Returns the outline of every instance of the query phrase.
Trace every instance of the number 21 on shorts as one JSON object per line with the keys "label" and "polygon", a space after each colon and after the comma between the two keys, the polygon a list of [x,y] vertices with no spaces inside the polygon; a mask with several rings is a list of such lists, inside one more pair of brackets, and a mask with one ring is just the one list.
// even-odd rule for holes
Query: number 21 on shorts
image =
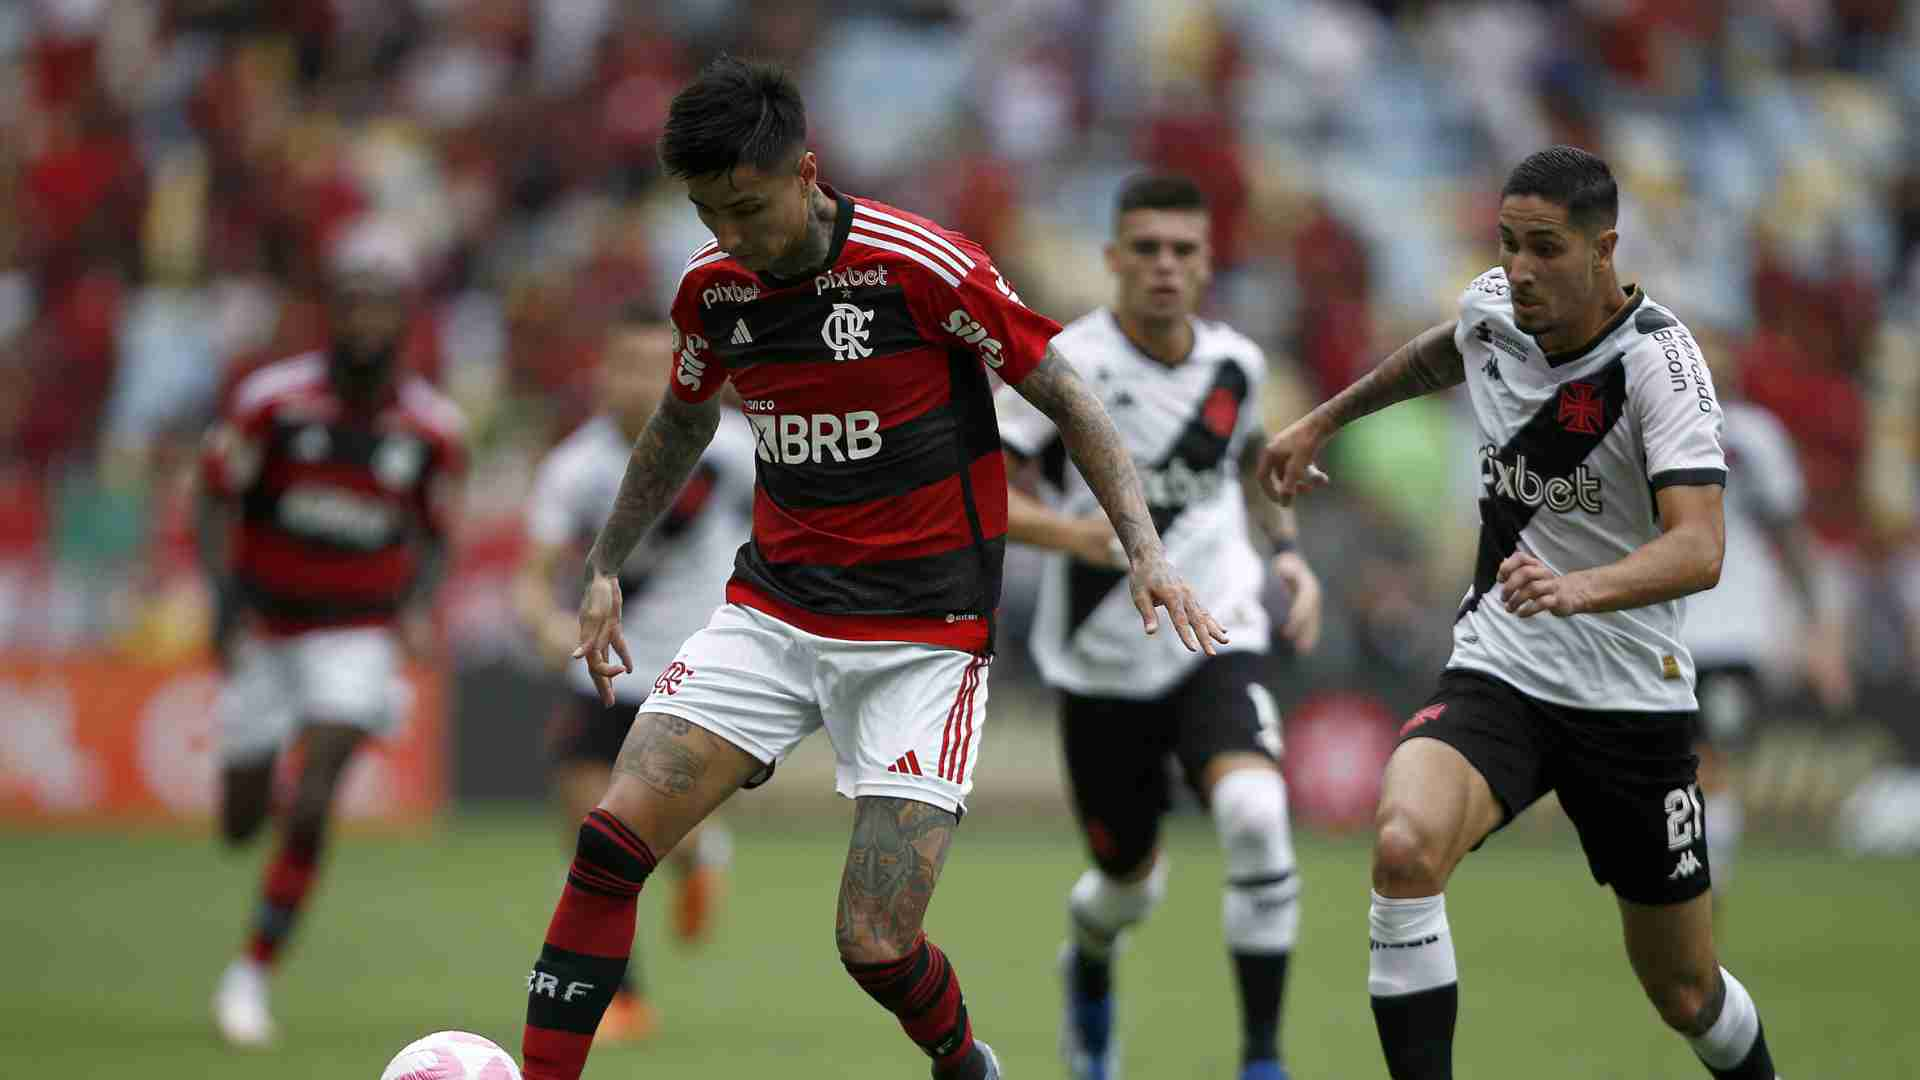
{"label": "number 21 on shorts", "polygon": [[1697,837],[1704,836],[1704,812],[1698,784],[1692,784],[1687,787],[1671,789],[1665,796],[1664,805],[1666,815],[1669,850],[1678,851],[1691,846]]}

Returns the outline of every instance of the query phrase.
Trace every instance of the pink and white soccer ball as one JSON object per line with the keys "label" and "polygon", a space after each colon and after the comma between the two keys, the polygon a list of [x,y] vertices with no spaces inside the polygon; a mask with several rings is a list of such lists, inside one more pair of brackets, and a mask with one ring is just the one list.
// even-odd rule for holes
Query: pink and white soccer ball
{"label": "pink and white soccer ball", "polygon": [[509,1054],[498,1045],[480,1035],[458,1031],[442,1031],[425,1036],[402,1049],[386,1067],[380,1080],[522,1080],[521,1072]]}

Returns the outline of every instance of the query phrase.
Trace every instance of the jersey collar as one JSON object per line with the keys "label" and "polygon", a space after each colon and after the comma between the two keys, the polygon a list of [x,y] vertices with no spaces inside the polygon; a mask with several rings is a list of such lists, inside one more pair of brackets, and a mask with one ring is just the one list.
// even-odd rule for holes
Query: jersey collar
{"label": "jersey collar", "polygon": [[1544,354],[1549,368],[1557,368],[1581,359],[1589,354],[1618,329],[1633,314],[1644,299],[1644,293],[1636,284],[1630,283],[1622,288],[1628,299],[1594,336],[1578,348],[1561,352]]}
{"label": "jersey collar", "polygon": [[774,288],[787,288],[806,282],[822,270],[832,267],[840,260],[852,226],[855,202],[852,198],[841,193],[825,183],[819,183],[821,191],[836,201],[838,209],[828,252],[820,265],[791,277],[783,277],[768,273],[755,275]]}
{"label": "jersey collar", "polygon": [[1168,372],[1180,369],[1197,354],[1200,341],[1200,331],[1197,321],[1191,315],[1187,318],[1193,336],[1186,354],[1176,362],[1168,363],[1154,356],[1135,341],[1118,318],[1117,313],[1111,306],[1102,309],[1117,334],[1127,345],[1129,349],[1139,360],[1157,370]]}

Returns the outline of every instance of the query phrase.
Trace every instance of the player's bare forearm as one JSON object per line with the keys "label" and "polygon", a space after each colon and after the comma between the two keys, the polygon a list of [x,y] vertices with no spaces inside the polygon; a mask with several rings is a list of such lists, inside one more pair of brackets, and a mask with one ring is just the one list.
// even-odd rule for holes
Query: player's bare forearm
{"label": "player's bare forearm", "polygon": [[1460,385],[1465,379],[1464,360],[1453,340],[1455,322],[1430,327],[1391,354],[1371,371],[1317,408],[1312,415],[1330,433],[1360,418],[1400,402]]}
{"label": "player's bare forearm", "polygon": [[1011,485],[1008,492],[1008,539],[1013,542],[1053,550],[1068,550],[1070,546],[1072,519],[1048,506],[1039,499]]}
{"label": "player's bare forearm", "polygon": [[1823,614],[1818,592],[1812,531],[1804,522],[1798,519],[1779,525],[1770,530],[1787,578],[1810,622],[1819,623]]}
{"label": "player's bare forearm", "polygon": [[1100,503],[1131,561],[1137,562],[1146,555],[1160,550],[1161,541],[1154,527],[1134,465],[1118,431],[1095,394],[1064,356],[1050,344],[1040,365],[1015,387],[1019,393],[1054,422],[1072,461]]}
{"label": "player's bare forearm", "polygon": [[[1665,488],[1658,493],[1663,520],[1669,524],[1663,534],[1616,562],[1569,575],[1580,579],[1581,611],[1592,612],[1625,610],[1673,600],[1715,587],[1719,579],[1724,553],[1724,523],[1721,513],[1721,489],[1715,486]],[[1679,505],[1685,507],[1684,512],[1673,512]]]}
{"label": "player's bare forearm", "polygon": [[675,499],[711,440],[719,422],[718,402],[711,398],[701,403],[687,403],[670,394],[665,397],[634,445],[611,515],[599,533],[586,559],[588,575],[616,575],[634,547]]}
{"label": "player's bare forearm", "polygon": [[1266,444],[1268,435],[1257,427],[1247,438],[1240,460],[1243,499],[1250,523],[1270,544],[1283,548],[1297,544],[1297,521],[1294,510],[1275,501],[1256,496],[1260,489],[1258,470],[1262,447]]}

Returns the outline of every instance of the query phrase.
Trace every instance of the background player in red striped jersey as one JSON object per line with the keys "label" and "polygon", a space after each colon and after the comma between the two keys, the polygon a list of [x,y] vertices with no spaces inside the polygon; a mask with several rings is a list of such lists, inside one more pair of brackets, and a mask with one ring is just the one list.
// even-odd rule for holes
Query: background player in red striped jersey
{"label": "background player in red striped jersey", "polygon": [[396,355],[407,321],[415,268],[408,238],[390,227],[370,223],[349,231],[335,254],[330,297],[330,347],[264,367],[239,384],[230,410],[208,438],[203,467],[201,557],[217,597],[216,651],[227,677],[220,701],[221,821],[224,838],[237,845],[254,835],[269,814],[277,756],[297,738],[301,757],[298,785],[285,809],[282,846],[269,864],[249,943],[223,975],[212,1004],[218,1031],[234,1045],[259,1046],[274,1039],[266,982],[316,876],[334,792],[356,748],[393,723],[392,696],[398,674],[397,630],[418,650],[427,643],[429,602],[441,575],[454,498],[465,467],[463,424],[456,408],[421,379],[397,369]]}
{"label": "background player in red striped jersey", "polygon": [[1006,478],[987,371],[993,369],[1060,427],[1063,441],[1107,513],[1131,563],[1131,596],[1150,634],[1161,606],[1188,648],[1210,651],[1227,637],[1168,563],[1128,455],[1096,396],[1049,344],[1059,325],[1027,309],[978,245],[902,210],[843,195],[820,183],[798,91],[780,70],[721,58],[673,100],[661,151],[716,240],[690,259],[673,308],[677,355],[670,392],[637,442],[613,512],[588,557],[579,649],[609,703],[612,679],[633,669],[620,626],[622,596],[616,574],[634,544],[673,500],[720,421],[715,394],[730,381],[740,394],[758,442],[753,538],[740,550],[724,604],[655,680],[655,693],[631,729],[606,796],[583,823],[573,867],[529,981],[523,1068],[529,1080],[573,1080],[582,1072],[593,1030],[627,961],[638,893],[659,858],[739,788],[763,782],[795,744],[824,725],[835,747],[838,790],[857,806],[836,916],[836,942],[848,972],[931,1058],[934,1076],[977,1080],[1001,1075],[991,1049],[975,1040],[954,969],[921,928],[978,762],[1006,527]]}

